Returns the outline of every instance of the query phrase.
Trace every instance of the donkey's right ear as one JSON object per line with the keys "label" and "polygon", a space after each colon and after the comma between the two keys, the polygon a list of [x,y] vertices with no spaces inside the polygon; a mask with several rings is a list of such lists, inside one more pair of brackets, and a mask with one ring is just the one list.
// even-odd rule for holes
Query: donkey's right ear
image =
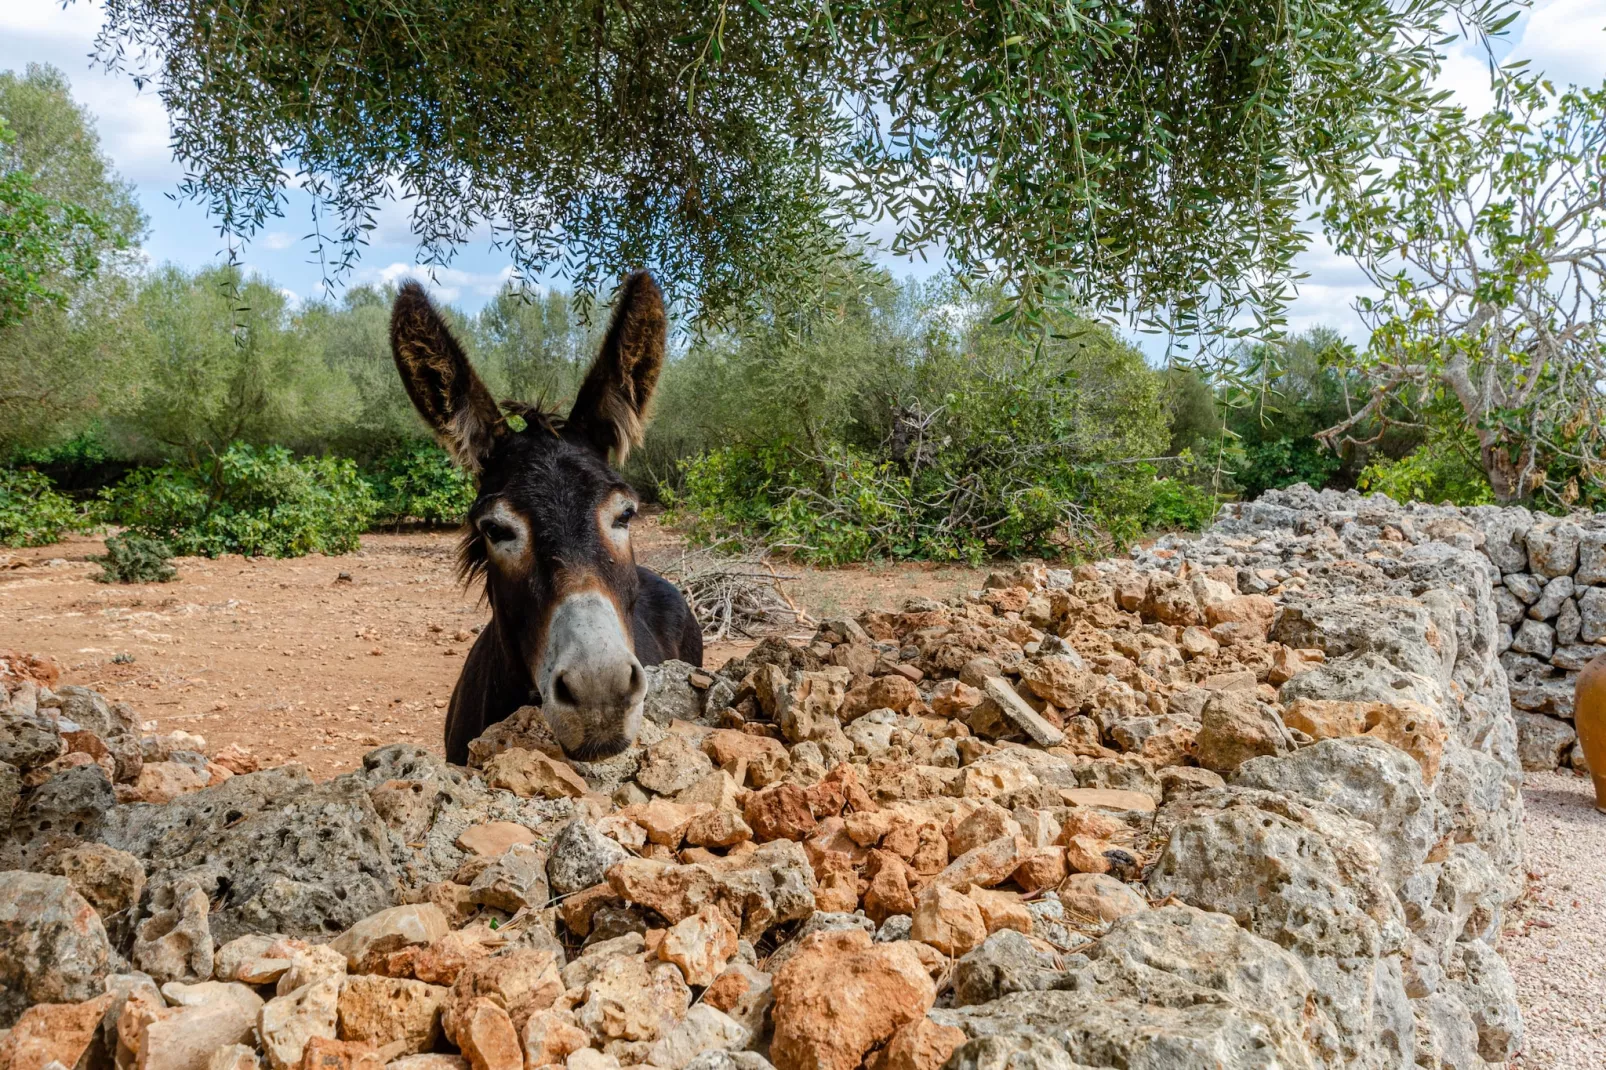
{"label": "donkey's right ear", "polygon": [[391,326],[392,351],[401,379],[416,409],[462,467],[473,474],[479,472],[498,441],[509,433],[509,428],[493,396],[475,372],[461,348],[419,284],[410,281],[402,285],[394,305]]}

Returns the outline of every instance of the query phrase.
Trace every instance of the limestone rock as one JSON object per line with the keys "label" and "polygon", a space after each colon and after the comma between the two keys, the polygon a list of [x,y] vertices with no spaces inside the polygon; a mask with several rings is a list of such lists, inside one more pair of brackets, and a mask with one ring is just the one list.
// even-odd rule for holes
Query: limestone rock
{"label": "limestone rock", "polygon": [[666,1032],[648,1051],[647,1063],[665,1070],[683,1070],[703,1053],[740,1050],[748,1044],[752,1036],[748,1029],[724,1013],[708,1005],[700,1003],[689,1009],[685,1017]]}
{"label": "limestone rock", "polygon": [[0,874],[0,1027],[12,1026],[26,1007],[39,1003],[80,1003],[99,995],[113,955],[101,919],[64,877],[13,871]]}
{"label": "limestone rock", "polygon": [[1518,711],[1515,715],[1518,740],[1518,756],[1524,771],[1553,771],[1564,764],[1577,738],[1577,734],[1572,725],[1565,721],[1545,715]]}
{"label": "limestone rock", "polygon": [[632,956],[614,956],[605,962],[596,976],[585,986],[584,1001],[576,1011],[578,1022],[598,1040],[653,1041],[666,1032],[684,1015],[691,1002],[691,994],[675,966],[663,962],[652,969],[640,959]]}
{"label": "limestone rock", "polygon": [[756,941],[772,926],[806,917],[814,911],[813,874],[802,846],[785,840],[766,843],[745,854],[702,863],[679,865],[642,858],[627,859],[608,869],[607,882],[616,894],[654,910],[673,923],[695,914],[705,905],[716,905],[737,928],[743,938]]}
{"label": "limestone rock", "polygon": [[207,918],[214,939],[222,943],[248,933],[279,932],[292,936],[324,938],[395,902],[397,884],[389,834],[370,801],[366,786],[355,774],[315,785],[303,766],[292,765],[239,776],[160,806],[118,806],[107,817],[103,841],[148,861],[148,894],[157,905],[169,904],[194,884],[220,907]]}
{"label": "limestone rock", "polygon": [[1196,739],[1198,761],[1203,767],[1227,775],[1248,759],[1266,755],[1284,754],[1294,749],[1292,740],[1278,716],[1259,703],[1252,692],[1224,691],[1212,695],[1205,705]]}
{"label": "limestone rock", "polygon": [[1066,974],[1049,956],[1024,935],[1013,930],[1000,930],[987,937],[981,944],[960,958],[953,968],[954,1006],[969,1006],[987,1003],[1014,992],[1046,990],[1054,986]]}
{"label": "limestone rock", "polygon": [[888,1038],[899,1028],[922,1017],[935,1001],[935,987],[911,943],[875,944],[861,929],[811,934],[797,953],[775,974],[774,1037],[770,1054],[778,1070],[855,1070],[872,1047]]}
{"label": "limestone rock", "polygon": [[679,967],[688,985],[703,987],[711,984],[737,950],[738,936],[736,929],[717,907],[711,904],[703,907],[695,914],[683,919],[667,930],[659,947],[658,958]]}
{"label": "limestone rock", "polygon": [[1077,873],[1068,877],[1058,890],[1058,898],[1066,909],[1080,916],[1106,922],[1112,922],[1129,914],[1140,913],[1148,909],[1148,902],[1141,893],[1118,879],[1105,874]]}
{"label": "limestone rock", "polygon": [[386,953],[415,945],[429,945],[445,936],[451,928],[444,913],[434,903],[420,903],[388,908],[362,919],[331,941],[330,947],[346,956],[348,969],[356,971],[369,955]]}
{"label": "limestone rock", "polygon": [[512,913],[525,909],[537,909],[546,905],[550,897],[547,881],[547,858],[537,847],[527,844],[519,844],[511,847],[497,858],[476,877],[470,887],[470,897],[473,902],[502,909]]}
{"label": "limestone rock", "polygon": [[338,1004],[341,982],[338,978],[329,978],[267,1001],[261,1009],[258,1022],[258,1035],[271,1070],[291,1070],[299,1066],[308,1041],[314,1037],[336,1039]]}
{"label": "limestone rock", "polygon": [[1300,796],[1331,804],[1374,826],[1378,835],[1372,840],[1380,854],[1382,876],[1394,887],[1400,887],[1424,862],[1441,835],[1437,805],[1423,782],[1421,768],[1399,749],[1367,736],[1323,741],[1289,755],[1254,759],[1241,766],[1233,781],[1235,785]]}
{"label": "limestone rock", "polygon": [[204,891],[192,886],[182,893],[174,905],[151,916],[139,926],[133,949],[133,960],[138,967],[159,982],[171,981],[192,982],[209,980],[213,975],[214,944],[208,922],[209,901]]}
{"label": "limestone rock", "polygon": [[103,995],[96,999],[76,1004],[38,1003],[24,1011],[9,1031],[0,1036],[0,1066],[10,1070],[42,1070],[53,1063],[72,1068],[88,1053],[112,997]]}
{"label": "limestone rock", "polygon": [[486,782],[491,788],[510,791],[523,798],[578,798],[590,790],[584,779],[568,765],[539,751],[513,747],[495,755],[485,763]]}
{"label": "limestone rock", "polygon": [[367,1042],[389,1058],[431,1051],[440,1033],[441,1009],[448,994],[447,988],[408,978],[392,978],[371,974],[346,977],[340,991],[337,1006],[337,1034],[341,1040]]}

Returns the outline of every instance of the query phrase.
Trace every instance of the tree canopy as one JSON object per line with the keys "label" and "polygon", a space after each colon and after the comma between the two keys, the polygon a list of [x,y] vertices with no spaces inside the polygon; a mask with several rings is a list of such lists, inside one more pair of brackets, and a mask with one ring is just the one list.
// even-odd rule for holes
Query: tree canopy
{"label": "tree canopy", "polygon": [[[489,226],[526,275],[557,269],[582,291],[598,292],[624,267],[652,266],[687,307],[709,319],[760,308],[762,294],[816,296],[822,273],[867,223],[891,224],[894,251],[948,256],[965,276],[1000,279],[1032,309],[1046,296],[1093,308],[1140,312],[1182,328],[1275,314],[1299,234],[1300,197],[1313,185],[1349,174],[1392,115],[1434,108],[1435,34],[1455,0],[965,0],[432,0],[283,0],[108,0],[100,56],[157,84],[172,118],[175,150],[189,172],[186,193],[207,203],[230,234],[249,237],[285,207],[292,184],[311,192],[331,275],[350,268],[384,199],[406,197],[425,263],[446,261],[463,240]],[[1456,14],[1485,30],[1503,20],[1501,0],[1473,0]]]}

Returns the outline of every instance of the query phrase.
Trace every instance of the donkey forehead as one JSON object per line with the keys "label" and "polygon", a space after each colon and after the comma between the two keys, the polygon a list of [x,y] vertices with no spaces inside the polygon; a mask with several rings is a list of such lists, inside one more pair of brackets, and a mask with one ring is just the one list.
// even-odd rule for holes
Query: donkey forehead
{"label": "donkey forehead", "polygon": [[482,479],[480,499],[473,511],[477,518],[494,503],[515,510],[540,527],[585,531],[594,526],[593,514],[598,507],[618,497],[634,501],[635,493],[624,479],[592,451],[562,439],[548,438],[548,442],[521,443],[487,468]]}

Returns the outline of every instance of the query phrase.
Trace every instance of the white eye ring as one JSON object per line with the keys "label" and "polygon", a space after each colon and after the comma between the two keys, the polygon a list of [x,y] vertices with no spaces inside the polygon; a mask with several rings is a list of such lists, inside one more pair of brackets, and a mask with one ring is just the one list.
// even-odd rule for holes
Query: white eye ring
{"label": "white eye ring", "polygon": [[516,562],[527,553],[530,543],[530,530],[527,520],[501,501],[497,501],[477,520],[476,524],[492,557],[505,563]]}

